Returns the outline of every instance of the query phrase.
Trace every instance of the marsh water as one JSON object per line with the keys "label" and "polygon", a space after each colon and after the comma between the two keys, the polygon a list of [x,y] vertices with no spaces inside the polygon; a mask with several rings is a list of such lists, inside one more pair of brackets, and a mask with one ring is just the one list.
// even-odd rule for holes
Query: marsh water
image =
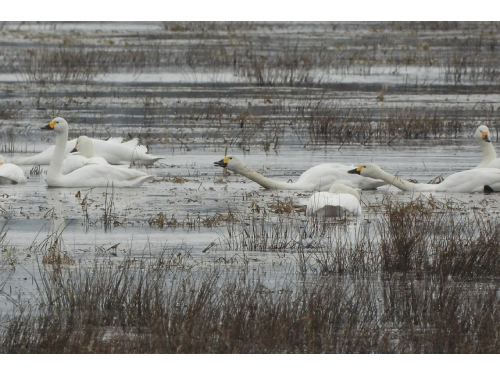
{"label": "marsh water", "polygon": [[[243,222],[262,219],[272,223],[284,214],[276,209],[277,202],[293,201],[294,210],[286,217],[298,227],[308,227],[304,207],[311,192],[268,191],[239,175],[223,176],[222,169],[212,165],[226,154],[235,154],[249,167],[279,181],[294,181],[307,169],[320,163],[335,162],[356,166],[366,162],[374,162],[392,173],[424,182],[477,166],[482,154],[473,134],[478,125],[487,124],[496,143],[500,88],[498,73],[496,23],[468,24],[328,23],[5,23],[1,24],[0,103],[0,150],[7,160],[15,156],[33,155],[54,144],[54,138],[39,129],[56,116],[64,117],[70,125],[70,139],[84,134],[95,138],[138,137],[151,154],[165,157],[151,167],[131,166],[155,175],[155,179],[139,188],[47,188],[45,181],[48,166],[22,165],[28,180],[27,185],[0,186],[1,240],[0,311],[7,311],[33,292],[42,258],[38,245],[57,235],[62,249],[75,264],[91,260],[155,257],[163,252],[178,253],[184,267],[204,267],[219,262],[231,267],[251,266],[268,285],[300,274],[298,255],[294,249],[257,249],[232,241],[235,228],[228,218],[231,213]],[[417,196],[385,187],[361,193],[364,214],[358,219],[350,218],[337,223],[354,232],[359,225],[375,225],[383,202],[413,200]],[[440,202],[452,202],[466,214],[477,211],[486,216],[497,217],[500,208],[496,194],[425,194]]]}

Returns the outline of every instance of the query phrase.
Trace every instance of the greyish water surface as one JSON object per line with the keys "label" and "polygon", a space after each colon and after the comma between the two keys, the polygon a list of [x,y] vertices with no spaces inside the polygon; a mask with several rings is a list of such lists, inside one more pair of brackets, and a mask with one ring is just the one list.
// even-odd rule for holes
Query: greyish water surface
{"label": "greyish water surface", "polygon": [[[70,189],[48,188],[44,181],[48,165],[35,173],[32,165],[22,166],[29,182],[22,186],[0,186],[0,209],[2,221],[2,246],[0,276],[0,311],[10,309],[19,296],[33,291],[40,260],[39,245],[56,233],[61,235],[64,250],[73,260],[156,256],[166,249],[184,254],[197,267],[226,259],[248,259],[270,284],[296,271],[298,256],[291,251],[257,251],[229,246],[230,223],[216,218],[234,212],[249,220],[267,209],[266,220],[277,220],[279,214],[272,214],[272,204],[291,198],[297,206],[306,204],[309,192],[268,191],[238,175],[222,176],[222,170],[212,165],[227,153],[237,155],[246,165],[274,179],[295,181],[306,169],[326,161],[355,165],[371,161],[394,173],[423,182],[476,166],[481,160],[480,149],[472,135],[479,124],[488,124],[497,141],[499,90],[498,77],[481,65],[464,69],[453,60],[462,55],[480,56],[498,52],[483,39],[480,45],[474,25],[459,25],[454,29],[437,31],[415,26],[407,30],[393,23],[324,23],[270,23],[211,25],[204,30],[199,24],[174,25],[166,23],[4,23],[1,30],[2,58],[0,66],[1,131],[0,151],[7,158],[37,154],[54,143],[54,138],[38,129],[58,115],[70,123],[70,139],[82,134],[103,139],[113,136],[134,136],[149,147],[149,153],[166,157],[150,168],[132,166],[156,175],[155,180],[135,189]],[[380,201],[414,199],[415,195],[399,193],[394,187],[362,192],[364,216],[343,224],[354,230],[359,223],[369,224],[376,215]],[[464,209],[479,208],[486,215],[498,215],[499,205],[495,194],[432,194],[439,200],[452,199]],[[70,77],[63,75],[58,52],[76,60],[96,58],[94,71],[71,65]],[[319,136],[313,131],[326,117],[331,119],[323,124],[332,131]],[[307,219],[300,209],[292,219],[306,226]],[[389,85],[382,100],[375,99],[383,85]],[[97,60],[98,52],[115,60]],[[287,57],[295,63],[280,65]]]}

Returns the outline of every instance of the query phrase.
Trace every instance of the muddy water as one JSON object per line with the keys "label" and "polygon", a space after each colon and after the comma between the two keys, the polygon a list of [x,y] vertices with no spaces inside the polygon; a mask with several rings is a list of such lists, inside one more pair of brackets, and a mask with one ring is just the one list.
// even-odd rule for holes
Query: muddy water
{"label": "muddy water", "polygon": [[[233,212],[247,219],[259,214],[259,208],[271,212],[266,220],[276,220],[280,215],[272,212],[272,204],[290,198],[298,206],[305,204],[310,193],[279,191],[268,191],[238,175],[222,176],[221,169],[213,166],[225,153],[237,155],[245,164],[269,177],[282,181],[295,180],[308,168],[324,162],[337,162],[352,165],[373,162],[394,173],[423,182],[476,166],[481,160],[480,149],[471,135],[481,122],[490,125],[495,140],[499,89],[496,81],[463,76],[459,86],[450,84],[445,53],[447,46],[431,45],[429,54],[437,59],[433,66],[422,62],[426,54],[423,44],[435,40],[445,43],[454,36],[473,31],[469,29],[437,33],[415,30],[402,33],[386,24],[341,24],[334,28],[327,24],[299,24],[273,25],[257,25],[251,29],[233,30],[234,35],[227,40],[221,30],[202,36],[175,33],[161,23],[133,24],[77,24],[5,24],[0,40],[13,58],[13,64],[4,64],[0,73],[1,124],[0,147],[6,158],[37,154],[54,143],[54,138],[38,129],[56,116],[65,117],[70,124],[70,136],[86,135],[104,139],[110,136],[137,137],[148,146],[151,154],[166,157],[151,168],[135,167],[155,175],[155,180],[137,189],[48,189],[44,180],[48,166],[41,166],[41,173],[33,173],[32,165],[21,166],[29,180],[25,186],[0,186],[0,206],[3,230],[0,276],[0,311],[12,308],[19,296],[31,293],[35,287],[43,242],[60,234],[62,248],[75,262],[113,258],[158,256],[162,251],[181,253],[186,264],[199,266],[224,262],[237,267],[249,262],[270,285],[297,272],[298,256],[292,251],[255,251],[227,246],[230,224],[217,218]],[[14,68],[21,60],[43,46],[58,46],[66,37],[69,51],[82,43],[108,51],[131,53],[130,46],[141,46],[146,53],[159,53],[161,62],[143,69],[122,67],[99,72],[88,81],[41,83],[30,79],[25,70]],[[320,61],[308,71],[308,81],[304,83],[259,85],[240,67],[243,48],[236,41],[246,47],[246,58],[258,52],[247,46],[260,40],[264,46],[259,52],[271,58],[285,40],[298,40],[303,49],[321,44],[334,47],[342,57],[354,51],[374,62],[368,68],[363,64],[340,68]],[[434,113],[460,125],[439,130],[426,136],[404,136],[404,131],[396,127],[384,136],[367,142],[352,137],[343,143],[336,139],[313,142],[307,126],[313,121],[313,110],[318,103],[338,107],[350,115],[345,119],[337,119],[336,127],[358,126],[363,120],[376,130],[390,113],[406,107],[419,113]],[[499,205],[495,194],[432,194],[439,200],[453,199],[466,211],[476,207],[487,215],[498,215]],[[385,200],[411,200],[414,195],[400,193],[394,187],[362,192],[364,215],[357,221],[367,224],[377,214],[375,206]],[[223,46],[227,56],[234,56],[235,62],[213,66],[202,65],[203,59],[176,61],[175,56],[193,57],[206,52],[204,45]],[[408,56],[408,48],[420,59],[418,63],[389,63],[399,56]],[[383,101],[375,100],[382,85],[389,85]],[[295,222],[308,222],[300,210],[292,217]],[[268,67],[267,77],[273,77],[274,68]],[[350,221],[344,225],[355,228],[356,222]],[[393,56],[392,60],[381,58],[387,53]],[[198,45],[190,40],[203,40]]]}

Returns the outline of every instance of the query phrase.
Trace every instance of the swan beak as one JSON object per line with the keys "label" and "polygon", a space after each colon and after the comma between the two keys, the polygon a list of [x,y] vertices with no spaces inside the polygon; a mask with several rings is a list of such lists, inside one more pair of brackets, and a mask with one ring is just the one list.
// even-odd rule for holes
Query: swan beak
{"label": "swan beak", "polygon": [[348,173],[352,174],[356,174],[360,175],[361,170],[365,167],[361,166],[359,167],[348,171]]}
{"label": "swan beak", "polygon": [[482,132],[482,139],[487,142],[491,142],[488,135],[488,132]]}
{"label": "swan beak", "polygon": [[78,152],[76,145],[70,152],[71,153]]}
{"label": "swan beak", "polygon": [[214,166],[217,166],[225,168],[227,167],[227,158],[223,158],[225,159],[221,159],[220,161],[214,162]]}
{"label": "swan beak", "polygon": [[51,122],[47,125],[41,128],[41,130],[53,130],[55,125],[57,124],[55,123],[57,122],[53,121]]}

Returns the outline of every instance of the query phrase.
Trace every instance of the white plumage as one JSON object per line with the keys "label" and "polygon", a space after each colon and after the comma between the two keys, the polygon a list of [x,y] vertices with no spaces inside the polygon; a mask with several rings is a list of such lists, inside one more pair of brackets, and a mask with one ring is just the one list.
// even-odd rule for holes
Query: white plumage
{"label": "white plumage", "polygon": [[67,122],[63,118],[59,117],[53,120],[46,126],[41,129],[46,130],[53,130],[56,134],[56,142],[49,168],[46,181],[49,187],[105,187],[109,186],[118,187],[137,187],[154,177],[138,170],[125,168],[119,168],[109,165],[88,165],[82,168],[77,169],[72,172],[65,175],[62,174],[62,167],[65,150],[67,146],[68,128]]}
{"label": "white plumage", "polygon": [[0,184],[4,185],[5,184],[26,184],[27,180],[22,169],[16,165],[10,163],[6,163],[2,155],[0,155]]}
{"label": "white plumage", "polygon": [[328,192],[316,192],[309,199],[306,210],[306,215],[320,217],[342,217],[348,214],[351,214],[356,216],[361,215],[362,211],[360,203],[360,197],[357,191],[343,184],[333,183]]}
{"label": "white plumage", "polygon": [[62,168],[62,174],[64,175],[69,173],[79,168],[90,165],[97,164],[105,165],[109,163],[102,157],[94,156],[94,150],[93,141],[86,136],[80,136],[77,141],[73,150],[68,154],[64,160]]}
{"label": "white plumage", "polygon": [[259,173],[248,168],[236,157],[232,155],[228,155],[221,160],[213,164],[217,166],[225,167],[231,171],[242,175],[257,183],[267,189],[295,190],[314,191],[328,191],[330,187],[333,183],[340,183],[350,187],[365,190],[372,190],[378,187],[387,184],[380,180],[347,174],[347,172],[354,167],[335,163],[328,163],[320,164],[309,169],[302,174],[295,183],[289,183],[276,181],[266,177]]}
{"label": "white plumage", "polygon": [[380,179],[404,191],[409,191],[430,192],[434,191],[439,192],[456,192],[469,193],[483,191],[486,185],[495,191],[500,191],[500,169],[492,168],[480,168],[472,169],[452,174],[439,184],[431,184],[413,183],[389,173],[385,171],[371,162],[349,171],[349,173],[356,174],[363,176]]}

